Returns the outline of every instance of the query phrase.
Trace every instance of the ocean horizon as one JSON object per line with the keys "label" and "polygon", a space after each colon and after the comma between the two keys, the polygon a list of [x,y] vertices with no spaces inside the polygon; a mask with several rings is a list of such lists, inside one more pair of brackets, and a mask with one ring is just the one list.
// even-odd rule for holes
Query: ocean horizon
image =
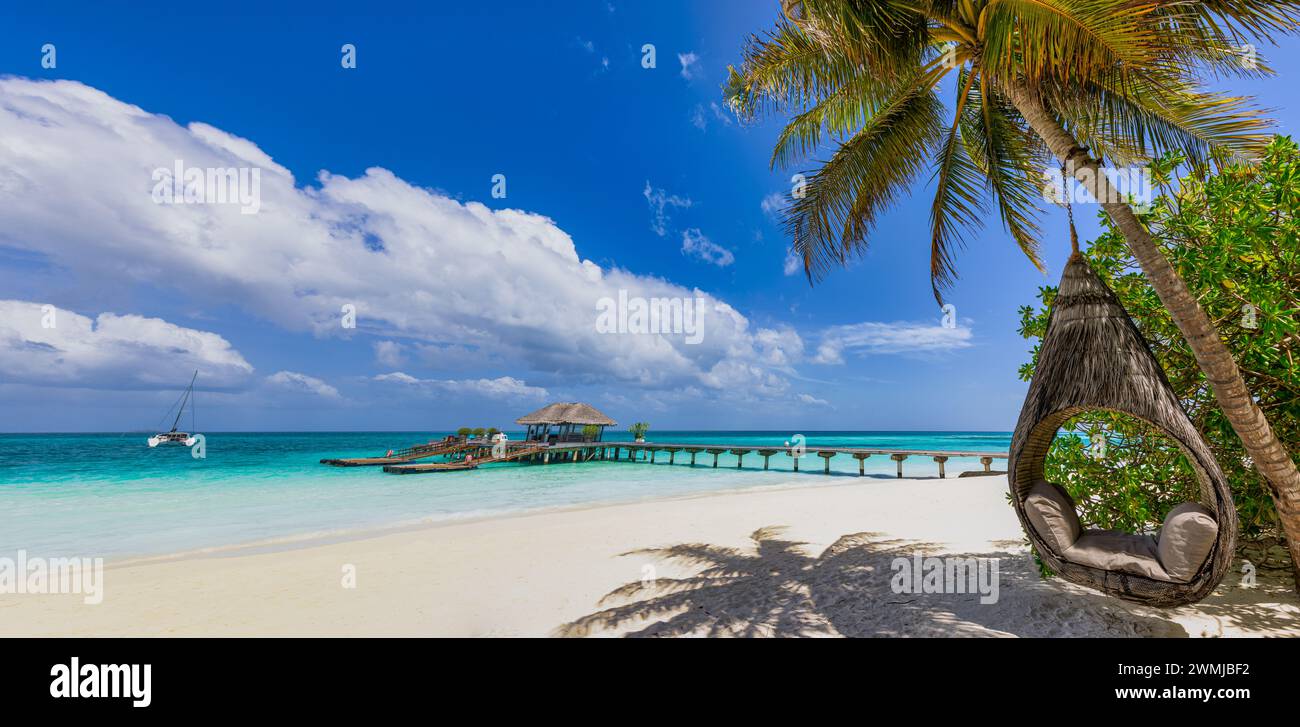
{"label": "ocean horizon", "polygon": [[[796,474],[791,456],[774,455],[766,472],[761,457],[751,454],[739,470],[735,455],[720,455],[717,470],[707,454],[692,469],[681,456],[671,467],[662,455],[655,464],[603,461],[541,465],[502,463],[469,471],[399,476],[385,473],[379,467],[339,468],[319,464],[321,458],[376,456],[395,449],[442,438],[451,432],[213,432],[205,432],[206,457],[197,460],[185,446],[147,447],[145,433],[3,433],[0,442],[0,554],[23,550],[48,556],[133,558],[391,527],[505,515],[565,507],[612,504],[766,486],[843,484],[858,479],[857,460],[843,455],[831,458],[832,477],[824,474],[822,459],[807,455]],[[808,446],[1006,452],[1012,432],[962,431],[802,431]],[[781,446],[797,433],[753,430],[654,430],[648,441],[746,446]],[[894,478],[896,464],[886,456],[867,458],[864,486],[876,478]],[[904,463],[907,477],[937,477],[937,465],[928,458],[915,457]],[[977,457],[953,458],[946,463],[948,476],[982,468]],[[609,431],[604,442],[632,441],[630,433]],[[511,440],[522,440],[522,432],[506,431]]]}

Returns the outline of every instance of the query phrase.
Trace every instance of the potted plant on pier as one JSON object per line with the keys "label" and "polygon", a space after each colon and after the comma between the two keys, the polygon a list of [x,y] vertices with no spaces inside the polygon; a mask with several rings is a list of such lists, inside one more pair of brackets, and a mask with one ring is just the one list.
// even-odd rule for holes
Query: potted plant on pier
{"label": "potted plant on pier", "polygon": [[583,427],[581,431],[584,442],[594,442],[600,434],[600,427],[594,424],[590,424]]}
{"label": "potted plant on pier", "polygon": [[635,442],[641,443],[645,443],[645,436],[648,431],[650,425],[646,422],[637,422],[630,426],[628,431],[634,436]]}

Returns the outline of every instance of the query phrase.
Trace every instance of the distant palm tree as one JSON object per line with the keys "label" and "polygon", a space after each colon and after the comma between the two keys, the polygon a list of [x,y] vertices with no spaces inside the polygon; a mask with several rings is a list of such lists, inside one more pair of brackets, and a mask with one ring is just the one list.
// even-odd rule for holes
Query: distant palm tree
{"label": "distant palm tree", "polygon": [[[1219,334],[1131,206],[1102,172],[1102,164],[1135,165],[1175,150],[1196,165],[1255,156],[1263,147],[1267,122],[1244,98],[1206,92],[1202,78],[1269,74],[1247,42],[1297,30],[1300,8],[1277,0],[782,0],[784,15],[766,35],[750,37],[740,70],[731,69],[727,92],[733,108],[744,118],[789,110],[793,115],[772,152],[772,166],[787,166],[816,152],[828,138],[838,147],[792,196],[785,223],[811,282],[862,249],[875,222],[931,159],[937,192],[931,208],[931,276],[936,300],[955,278],[952,250],[983,221],[990,197],[1005,227],[1030,260],[1039,267],[1037,218],[1044,172],[1058,163],[1101,203],[1189,344],[1220,405],[1261,475],[1270,483],[1300,581],[1300,472],[1253,399]],[[957,94],[949,117],[936,92],[941,79],[955,72]]]}
{"label": "distant palm tree", "polygon": [[649,429],[649,424],[645,422],[636,422],[630,426],[628,430],[633,436],[636,441],[642,441]]}

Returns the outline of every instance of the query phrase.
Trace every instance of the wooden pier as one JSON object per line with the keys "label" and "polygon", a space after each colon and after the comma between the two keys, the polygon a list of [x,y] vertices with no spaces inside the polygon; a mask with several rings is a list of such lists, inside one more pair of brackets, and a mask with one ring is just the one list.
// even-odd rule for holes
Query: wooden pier
{"label": "wooden pier", "polygon": [[[992,469],[994,459],[1006,459],[1008,454],[983,451],[896,450],[847,447],[746,446],[728,445],[637,442],[586,442],[544,443],[532,441],[506,442],[503,450],[485,439],[437,443],[400,450],[389,457],[346,459],[322,459],[321,463],[339,466],[381,465],[386,473],[405,474],[472,470],[484,464],[515,462],[543,464],[597,461],[625,461],[652,464],[676,465],[678,454],[689,454],[689,466],[694,467],[699,454],[712,455],[705,463],[712,468],[719,467],[719,456],[725,453],[737,457],[737,468],[744,468],[744,456],[753,453],[763,458],[763,470],[770,469],[770,457],[782,453],[791,458],[793,471],[800,471],[800,460],[817,457],[823,460],[822,473],[831,474],[831,458],[842,455],[858,460],[858,476],[865,476],[865,461],[872,457],[885,457],[896,463],[896,477],[904,477],[904,462],[912,458],[930,459],[936,464],[938,478],[947,477],[945,463],[952,458],[978,459],[984,469],[960,473],[961,477],[1002,474]],[[446,461],[414,463],[414,460],[442,457]],[[667,454],[666,462],[658,460],[659,453]]]}
{"label": "wooden pier", "polygon": [[396,464],[383,466],[383,471],[395,474],[410,474],[447,471],[458,471],[474,469],[482,465],[520,460],[544,453],[548,450],[548,447],[531,443],[520,443],[512,447],[508,445],[505,451],[499,454],[494,454],[492,444],[487,444],[479,447],[480,452],[485,447],[488,454],[481,459],[476,455],[471,459],[442,463]]}
{"label": "wooden pier", "polygon": [[410,447],[394,451],[391,456],[363,458],[338,459],[330,458],[320,460],[321,464],[344,467],[392,465],[404,463],[432,457],[449,455],[475,448],[479,444],[463,441],[443,441]]}

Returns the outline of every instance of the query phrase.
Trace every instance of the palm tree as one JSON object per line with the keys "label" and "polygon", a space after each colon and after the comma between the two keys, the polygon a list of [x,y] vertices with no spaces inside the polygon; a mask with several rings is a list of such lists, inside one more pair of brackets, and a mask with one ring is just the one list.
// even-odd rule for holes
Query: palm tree
{"label": "palm tree", "polygon": [[[1266,141],[1267,122],[1246,98],[1208,92],[1202,79],[1271,73],[1246,43],[1300,28],[1300,8],[1277,0],[782,0],[783,15],[766,34],[749,38],[740,70],[732,68],[727,86],[730,104],[743,119],[781,111],[792,113],[771,155],[773,167],[786,167],[815,153],[829,138],[837,148],[791,196],[784,223],[811,283],[864,249],[875,221],[930,161],[937,192],[931,208],[931,278],[937,301],[956,278],[951,252],[982,221],[990,201],[1019,247],[1039,269],[1037,223],[1044,173],[1058,164],[1102,205],[1191,348],[1224,413],[1271,490],[1300,581],[1300,472],[1253,399],[1219,334],[1127,200],[1101,169],[1142,164],[1167,152],[1180,152],[1195,166],[1256,157]],[[938,95],[940,80],[955,72],[956,97],[950,115]]]}

